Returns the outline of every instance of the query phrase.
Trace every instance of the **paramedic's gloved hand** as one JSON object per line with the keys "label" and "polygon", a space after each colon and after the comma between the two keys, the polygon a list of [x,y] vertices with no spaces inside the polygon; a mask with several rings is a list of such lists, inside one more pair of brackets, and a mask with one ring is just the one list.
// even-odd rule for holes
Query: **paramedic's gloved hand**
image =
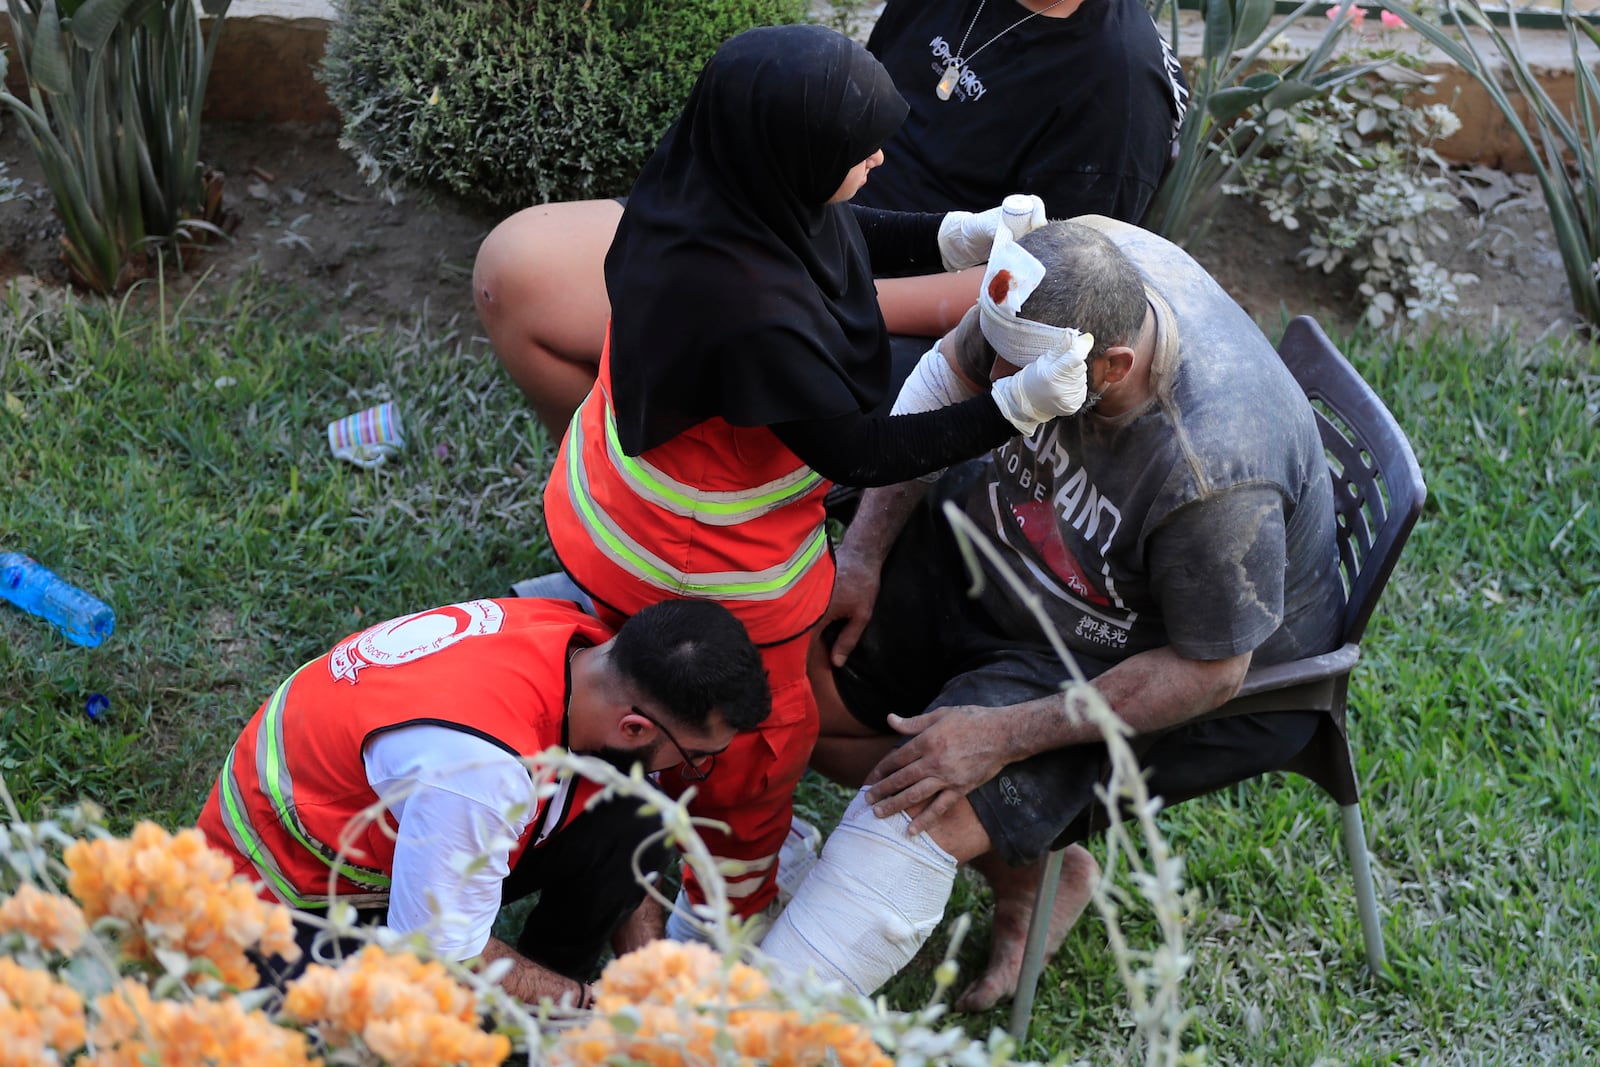
{"label": "paramedic's gloved hand", "polygon": [[1015,238],[1047,224],[1044,201],[1035,195],[1013,194],[1002,205],[978,213],[955,211],[946,214],[938,232],[938,243],[944,268],[952,272],[979,265],[988,261],[997,227],[1005,220]]}
{"label": "paramedic's gloved hand", "polygon": [[1040,425],[1051,419],[1076,413],[1088,397],[1086,357],[1094,345],[1092,333],[1077,333],[1068,346],[1040,357],[1016,373],[992,383],[991,393],[1003,416],[1024,435],[1032,435]]}

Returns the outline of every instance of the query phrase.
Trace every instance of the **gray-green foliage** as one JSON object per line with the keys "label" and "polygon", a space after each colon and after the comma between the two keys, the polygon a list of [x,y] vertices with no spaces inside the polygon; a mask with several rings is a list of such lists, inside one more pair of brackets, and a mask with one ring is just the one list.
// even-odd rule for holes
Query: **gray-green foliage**
{"label": "gray-green foliage", "polygon": [[[1440,49],[1481,85],[1529,156],[1549,210],[1576,312],[1592,329],[1600,325],[1600,82],[1593,68],[1600,30],[1563,2],[1561,18],[1569,43],[1575,86],[1572,106],[1556,101],[1540,82],[1534,60],[1523,51],[1514,5],[1508,7],[1508,33],[1497,27],[1477,0],[1446,0],[1444,17],[1456,32],[1446,32],[1429,13],[1419,13],[1391,0],[1380,0],[1384,7],[1403,18],[1408,26]],[[1501,63],[1481,44],[1487,39]]]}
{"label": "gray-green foliage", "polygon": [[[1325,0],[1305,0],[1288,15],[1274,20],[1274,0],[1202,0],[1201,48],[1189,74],[1191,101],[1180,131],[1176,162],[1158,190],[1143,225],[1185,246],[1192,246],[1205,232],[1223,186],[1236,183],[1239,170],[1266,146],[1256,132],[1267,116],[1303,101],[1318,98],[1382,65],[1376,62],[1335,64],[1335,47],[1346,28],[1345,19],[1334,20],[1310,53],[1292,62],[1272,59],[1285,31],[1305,14],[1323,11]],[[1187,55],[1176,1],[1146,0],[1153,18],[1169,15],[1168,39]]]}
{"label": "gray-green foliage", "polygon": [[510,209],[538,202],[625,194],[642,164],[680,108],[702,65],[724,40],[751,26],[801,21],[807,11],[804,0],[556,0],[529,3],[524,0],[345,0],[329,38],[323,74],[331,98],[343,116],[344,139],[374,176],[439,189],[495,208]]}
{"label": "gray-green foliage", "polygon": [[27,78],[27,100],[0,89],[0,101],[16,118],[38,157],[65,231],[61,251],[76,280],[104,293],[120,287],[132,278],[131,261],[152,242],[193,235],[195,228],[209,228],[220,215],[220,181],[209,181],[198,160],[201,107],[222,18],[231,0],[204,0],[203,10],[215,18],[208,33],[201,28],[200,11],[191,0],[7,0],[18,60]]}

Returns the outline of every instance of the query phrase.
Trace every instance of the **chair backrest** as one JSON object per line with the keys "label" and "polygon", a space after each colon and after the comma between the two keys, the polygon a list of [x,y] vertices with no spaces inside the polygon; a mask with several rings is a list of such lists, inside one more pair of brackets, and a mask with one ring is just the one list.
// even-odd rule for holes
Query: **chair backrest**
{"label": "chair backrest", "polygon": [[1277,351],[1313,405],[1333,480],[1339,558],[1348,591],[1343,640],[1358,643],[1424,504],[1427,490],[1410,442],[1378,395],[1335,347],[1315,319],[1303,315],[1290,321]]}

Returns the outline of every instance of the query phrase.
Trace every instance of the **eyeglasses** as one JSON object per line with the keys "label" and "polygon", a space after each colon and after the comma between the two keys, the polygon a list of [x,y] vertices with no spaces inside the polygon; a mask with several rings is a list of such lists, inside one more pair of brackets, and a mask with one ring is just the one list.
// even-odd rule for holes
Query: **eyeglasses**
{"label": "eyeglasses", "polygon": [[656,726],[677,751],[683,762],[679,775],[684,781],[696,782],[705,780],[714,768],[716,757],[722,750],[693,755],[681,745],[669,729],[658,719],[636,706],[632,706],[630,710]]}

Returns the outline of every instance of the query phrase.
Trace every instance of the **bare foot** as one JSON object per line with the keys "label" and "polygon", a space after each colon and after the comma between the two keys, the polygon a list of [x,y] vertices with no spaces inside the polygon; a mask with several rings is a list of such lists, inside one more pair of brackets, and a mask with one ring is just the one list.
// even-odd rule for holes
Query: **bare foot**
{"label": "bare foot", "polygon": [[[988,1010],[1016,993],[1028,929],[1045,861],[1021,868],[1010,867],[991,854],[972,864],[987,878],[995,898],[988,965],[982,975],[967,986],[955,1003],[956,1011],[979,1012]],[[1046,960],[1053,956],[1089,901],[1099,868],[1089,851],[1074,844],[1065,851],[1060,881],[1052,911],[1045,951]]]}

